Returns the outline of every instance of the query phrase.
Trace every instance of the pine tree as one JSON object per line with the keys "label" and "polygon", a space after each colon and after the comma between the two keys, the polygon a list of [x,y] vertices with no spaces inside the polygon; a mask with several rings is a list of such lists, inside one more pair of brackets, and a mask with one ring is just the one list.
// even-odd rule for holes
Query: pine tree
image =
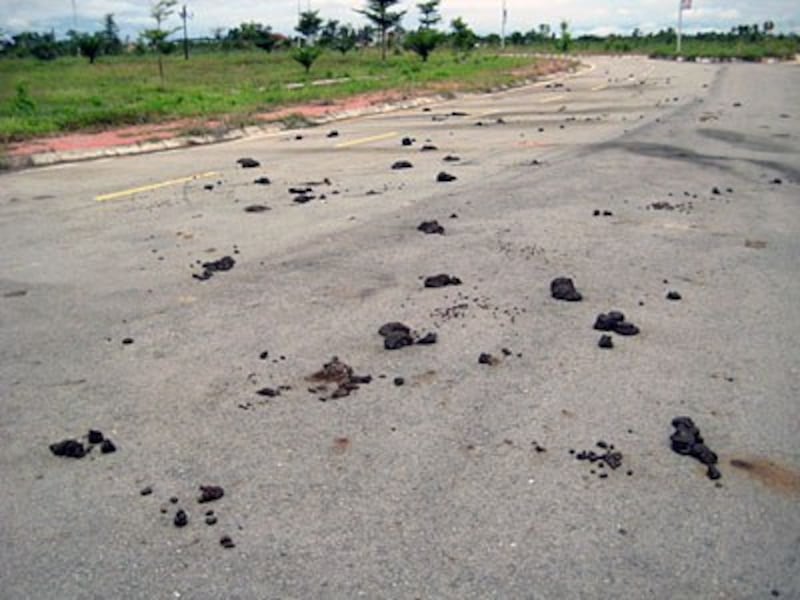
{"label": "pine tree", "polygon": [[392,7],[398,4],[400,0],[367,0],[367,5],[366,9],[355,11],[365,16],[376,26],[380,33],[381,52],[382,60],[386,59],[387,42],[388,32],[399,25],[406,11],[395,12],[388,10]]}

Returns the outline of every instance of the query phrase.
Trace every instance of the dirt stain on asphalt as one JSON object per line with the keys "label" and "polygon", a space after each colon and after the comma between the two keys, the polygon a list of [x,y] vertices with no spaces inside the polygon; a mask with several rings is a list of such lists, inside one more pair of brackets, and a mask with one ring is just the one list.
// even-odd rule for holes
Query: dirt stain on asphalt
{"label": "dirt stain on asphalt", "polygon": [[333,452],[337,454],[343,454],[347,452],[350,448],[352,444],[351,440],[347,437],[336,437],[333,442]]}
{"label": "dirt stain on asphalt", "polygon": [[780,493],[795,495],[800,495],[800,473],[796,470],[780,465],[770,460],[758,457],[751,457],[744,459],[736,458],[730,460],[730,465],[740,471],[769,488]]}

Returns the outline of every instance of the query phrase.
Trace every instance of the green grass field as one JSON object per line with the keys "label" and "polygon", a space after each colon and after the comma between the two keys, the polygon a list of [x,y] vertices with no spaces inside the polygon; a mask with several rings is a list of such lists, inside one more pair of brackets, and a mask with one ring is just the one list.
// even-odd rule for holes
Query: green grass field
{"label": "green grass field", "polygon": [[[382,64],[375,50],[346,54],[327,52],[315,63],[307,78],[301,66],[285,53],[268,54],[258,51],[198,53],[187,61],[177,55],[165,57],[165,84],[161,86],[155,56],[127,55],[101,58],[94,66],[79,58],[61,58],[51,62],[12,58],[0,60],[0,142],[6,143],[59,132],[94,129],[115,125],[150,123],[171,119],[192,118],[223,118],[231,124],[247,123],[256,112],[303,102],[332,100],[355,94],[380,90],[412,91],[435,86],[456,86],[461,90],[478,90],[512,82],[517,71],[535,67],[535,58],[498,56],[494,53],[477,52],[463,58],[446,49],[433,54],[427,64],[411,53],[392,57]],[[287,84],[314,80],[348,78],[334,85],[287,88]]]}

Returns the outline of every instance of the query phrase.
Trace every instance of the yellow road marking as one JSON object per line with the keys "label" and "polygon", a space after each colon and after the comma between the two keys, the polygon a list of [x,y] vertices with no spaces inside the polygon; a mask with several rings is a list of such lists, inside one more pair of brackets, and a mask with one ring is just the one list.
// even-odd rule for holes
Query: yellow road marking
{"label": "yellow road marking", "polygon": [[544,99],[540,101],[541,104],[546,103],[553,102],[561,100],[566,97],[563,95],[558,95],[548,98]]}
{"label": "yellow road marking", "polygon": [[190,176],[134,188],[97,196],[94,198],[98,202],[102,202],[116,199],[158,189],[165,187],[187,183],[202,178],[216,177],[220,174],[216,172],[207,172]]}
{"label": "yellow road marking", "polygon": [[593,87],[592,86],[591,91],[600,91],[605,89],[609,87],[608,84],[604,83]]}
{"label": "yellow road marking", "polygon": [[335,148],[345,148],[362,144],[388,139],[396,136],[399,134],[396,132],[389,132],[389,133],[362,138],[341,143],[336,145]]}

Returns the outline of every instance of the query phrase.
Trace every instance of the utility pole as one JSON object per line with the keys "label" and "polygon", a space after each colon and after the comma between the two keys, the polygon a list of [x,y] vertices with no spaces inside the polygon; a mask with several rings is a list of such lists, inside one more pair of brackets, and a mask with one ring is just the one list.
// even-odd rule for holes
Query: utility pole
{"label": "utility pole", "polygon": [[679,0],[679,14],[678,18],[677,41],[677,54],[680,55],[682,48],[682,28],[683,22],[682,15],[684,10],[690,10],[692,5],[692,0]]}
{"label": "utility pole", "polygon": [[180,17],[182,18],[183,22],[183,45],[185,61],[189,59],[188,31],[187,26],[187,20],[189,16],[187,10],[187,6],[184,4],[180,13]]}
{"label": "utility pole", "polygon": [[502,9],[501,32],[501,48],[505,49],[506,43],[506,35],[507,13],[506,0],[502,0]]}

